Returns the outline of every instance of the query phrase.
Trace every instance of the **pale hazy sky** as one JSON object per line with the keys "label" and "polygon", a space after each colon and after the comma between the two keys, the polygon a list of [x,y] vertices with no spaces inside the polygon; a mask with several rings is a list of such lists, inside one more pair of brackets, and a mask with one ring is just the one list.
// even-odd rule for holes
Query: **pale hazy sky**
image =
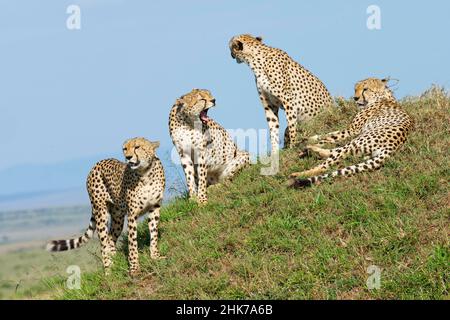
{"label": "pale hazy sky", "polygon": [[[266,128],[265,117],[257,96],[253,76],[247,66],[236,64],[229,55],[228,42],[233,35],[247,33],[262,36],[267,44],[281,48],[322,79],[333,95],[351,96],[354,82],[369,76],[391,76],[400,80],[396,93],[398,97],[422,92],[433,83],[450,86],[449,1],[375,1],[356,0],[328,1],[252,1],[234,0],[212,1],[123,1],[1,0],[0,5],[0,144],[1,149],[0,170],[20,164],[50,163],[120,151],[123,140],[137,135],[160,141],[166,149],[171,145],[167,126],[169,109],[176,98],[195,87],[210,89],[217,99],[217,108],[209,114],[227,128]],[[382,30],[371,31],[366,28],[366,8],[374,3],[381,8]],[[81,30],[71,31],[66,28],[67,8],[71,3],[81,6]]]}

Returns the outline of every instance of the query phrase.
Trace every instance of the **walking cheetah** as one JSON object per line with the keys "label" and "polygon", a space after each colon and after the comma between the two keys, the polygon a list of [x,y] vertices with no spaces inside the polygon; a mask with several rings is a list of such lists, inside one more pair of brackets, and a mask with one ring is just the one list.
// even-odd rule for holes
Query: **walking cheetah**
{"label": "walking cheetah", "polygon": [[199,204],[207,202],[206,186],[215,184],[232,177],[242,168],[250,162],[250,158],[247,152],[239,150],[227,131],[207,115],[209,108],[215,106],[215,99],[208,90],[194,89],[189,93],[177,99],[171,110],[169,120],[169,131],[174,144],[180,156],[188,187],[190,197],[196,197]]}
{"label": "walking cheetah", "polygon": [[[87,188],[92,206],[92,215],[89,226],[82,237],[66,240],[59,240],[48,242],[47,251],[63,251],[78,248],[92,237],[95,230],[97,229],[101,243],[101,251],[103,264],[107,274],[112,262],[111,258],[116,252],[116,242],[123,228],[125,217],[128,213],[128,235],[130,274],[134,275],[139,272],[137,237],[137,219],[148,211],[149,215],[148,225],[150,232],[150,257],[155,259],[159,257],[157,242],[158,225],[165,184],[165,179],[162,165],[155,152],[159,146],[159,142],[151,142],[143,138],[134,138],[125,142],[123,146],[123,152],[126,159],[126,163],[113,159],[102,160],[95,165],[90,172],[87,179]],[[111,224],[108,230],[108,214],[111,219]]]}
{"label": "walking cheetah", "polygon": [[315,116],[325,107],[332,104],[332,99],[325,85],[314,75],[292,59],[284,51],[266,45],[262,42],[262,38],[244,34],[232,38],[229,43],[232,58],[239,63],[246,62],[254,73],[258,92],[263,106],[270,131],[272,153],[278,152],[279,146],[279,119],[278,112],[280,108],[285,110],[288,126],[285,131],[285,147],[295,146],[297,142],[297,129],[298,123],[306,121]]}
{"label": "walking cheetah", "polygon": [[[307,151],[317,152],[320,157],[327,159],[323,163],[307,171],[292,174],[288,185],[298,188],[309,186],[319,182],[328,177],[343,176],[349,176],[361,172],[379,169],[388,158],[400,147],[405,143],[408,134],[413,128],[413,119],[403,111],[393,96],[392,92],[387,86],[388,79],[381,80],[374,78],[369,78],[358,82],[355,86],[355,94],[354,99],[361,109],[347,129],[309,138],[309,143],[317,143],[307,146]],[[337,170],[329,174],[319,175],[348,156],[350,154],[359,155],[365,155],[370,158],[361,163]],[[321,147],[326,144],[333,144],[353,136],[351,141],[343,146],[329,150]],[[294,179],[300,176],[311,177],[307,179]]]}

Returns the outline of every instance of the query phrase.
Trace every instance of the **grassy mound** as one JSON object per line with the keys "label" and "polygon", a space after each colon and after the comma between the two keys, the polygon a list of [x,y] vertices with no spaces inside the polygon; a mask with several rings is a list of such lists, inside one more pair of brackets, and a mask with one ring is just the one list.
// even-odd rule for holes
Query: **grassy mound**
{"label": "grassy mound", "polygon": [[[68,291],[61,280],[52,288],[62,299],[346,299],[449,299],[449,167],[449,151],[450,97],[442,90],[434,86],[420,97],[403,99],[402,106],[415,118],[416,126],[405,146],[379,171],[361,174],[345,179],[338,179],[301,191],[287,189],[284,184],[289,173],[310,168],[320,160],[312,158],[299,160],[296,151],[284,151],[281,156],[280,172],[273,176],[260,176],[261,165],[255,165],[245,170],[231,182],[209,190],[209,204],[202,208],[187,199],[178,199],[163,208],[160,233],[160,251],[167,258],[156,262],[149,258],[149,238],[146,223],[139,226],[140,259],[142,275],[134,280],[127,275],[126,242],[116,257],[112,275],[105,277],[102,271],[82,274],[82,289]],[[326,112],[321,118],[302,129],[304,135],[323,133],[345,127],[357,111],[352,102],[340,101],[340,107]],[[370,266],[380,267],[380,288],[369,290],[366,283],[370,275],[367,271]],[[346,164],[357,161],[349,158]]]}

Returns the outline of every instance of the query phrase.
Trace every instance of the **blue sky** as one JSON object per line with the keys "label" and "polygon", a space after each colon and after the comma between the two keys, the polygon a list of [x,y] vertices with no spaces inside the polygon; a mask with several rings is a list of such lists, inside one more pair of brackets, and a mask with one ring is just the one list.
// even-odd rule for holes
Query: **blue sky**
{"label": "blue sky", "polygon": [[[206,1],[180,1],[59,0],[37,1],[0,1],[0,144],[2,151],[0,171],[20,165],[45,165],[102,155],[120,156],[121,143],[129,137],[143,136],[160,141],[165,149],[171,146],[167,125],[170,107],[177,97],[196,87],[210,89],[217,99],[217,107],[209,114],[227,128],[266,128],[265,117],[257,96],[253,76],[246,65],[238,65],[229,57],[228,42],[233,35],[247,33],[262,36],[267,44],[281,48],[319,77],[334,95],[350,96],[355,82],[369,76],[391,76],[400,80],[396,93],[398,97],[419,94],[433,83],[450,86],[450,44],[448,40],[450,2],[434,0],[422,1],[373,1],[356,0],[334,1],[244,1],[240,0]],[[367,6],[377,4],[381,10],[382,30],[371,31],[366,28]],[[71,3],[81,6],[81,30],[71,31],[66,28],[67,8]],[[80,185],[84,183],[85,176],[80,176]]]}

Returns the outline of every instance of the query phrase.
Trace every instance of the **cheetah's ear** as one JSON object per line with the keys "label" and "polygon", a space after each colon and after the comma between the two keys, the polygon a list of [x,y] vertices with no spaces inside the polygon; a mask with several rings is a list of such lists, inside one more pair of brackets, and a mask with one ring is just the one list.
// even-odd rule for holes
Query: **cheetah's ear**
{"label": "cheetah's ear", "polygon": [[180,107],[184,105],[183,99],[182,99],[183,97],[180,98],[175,101],[175,106],[179,106]]}
{"label": "cheetah's ear", "polygon": [[392,80],[390,76],[389,76],[387,77],[386,77],[382,79],[381,80],[385,87],[387,89],[391,87],[389,84],[391,80]]}
{"label": "cheetah's ear", "polygon": [[156,150],[158,147],[159,149],[160,143],[161,142],[157,141],[155,142],[151,142],[151,144],[154,150]]}
{"label": "cheetah's ear", "polygon": [[[240,51],[244,50],[243,49],[243,43],[241,41],[237,40],[236,39],[233,43],[233,49]],[[233,59],[235,58],[233,54],[232,52],[232,55]]]}
{"label": "cheetah's ear", "polygon": [[257,36],[255,39],[262,43],[263,39],[261,36]]}

